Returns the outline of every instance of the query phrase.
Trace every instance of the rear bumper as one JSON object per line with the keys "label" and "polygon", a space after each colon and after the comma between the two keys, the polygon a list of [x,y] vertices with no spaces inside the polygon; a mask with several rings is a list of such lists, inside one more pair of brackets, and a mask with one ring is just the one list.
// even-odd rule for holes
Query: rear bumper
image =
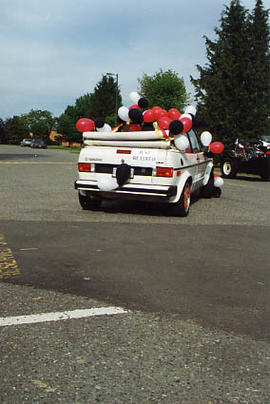
{"label": "rear bumper", "polygon": [[114,199],[128,199],[135,200],[154,201],[167,202],[173,197],[177,194],[177,186],[152,185],[148,184],[147,187],[140,184],[127,184],[112,191],[100,191],[98,187],[96,182],[89,181],[77,180],[74,184],[75,189],[100,194],[103,198]]}

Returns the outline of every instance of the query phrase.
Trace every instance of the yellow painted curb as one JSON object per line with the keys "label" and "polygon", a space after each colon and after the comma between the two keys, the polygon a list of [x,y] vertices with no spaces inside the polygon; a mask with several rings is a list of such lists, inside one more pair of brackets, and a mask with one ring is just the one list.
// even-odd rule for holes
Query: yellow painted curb
{"label": "yellow painted curb", "polygon": [[13,255],[12,250],[8,247],[4,237],[1,233],[0,235],[0,279],[7,279],[16,276],[20,274],[20,271],[16,261]]}

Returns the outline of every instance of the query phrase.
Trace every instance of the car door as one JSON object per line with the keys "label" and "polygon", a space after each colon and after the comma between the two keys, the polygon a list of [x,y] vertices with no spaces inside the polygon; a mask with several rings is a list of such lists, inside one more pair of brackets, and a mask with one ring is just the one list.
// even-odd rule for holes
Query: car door
{"label": "car door", "polygon": [[202,186],[202,184],[208,160],[204,154],[199,139],[194,131],[194,130],[191,129],[187,134],[190,143],[191,149],[191,153],[192,157],[190,157],[190,160],[193,161],[194,166],[193,171],[194,172],[193,179],[195,188],[198,188]]}

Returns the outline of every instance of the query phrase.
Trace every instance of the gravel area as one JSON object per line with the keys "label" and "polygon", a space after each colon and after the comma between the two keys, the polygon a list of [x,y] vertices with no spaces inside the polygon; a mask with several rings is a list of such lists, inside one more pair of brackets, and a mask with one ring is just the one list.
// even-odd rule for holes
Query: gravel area
{"label": "gravel area", "polygon": [[1,355],[1,404],[26,403],[118,403],[198,403],[202,404],[217,403],[268,403],[270,398],[269,391],[269,366],[270,352],[269,345],[243,337],[206,329],[187,321],[182,321],[172,315],[150,314],[137,312],[109,317],[64,321],[31,325],[6,327],[1,330],[1,345],[5,347]]}

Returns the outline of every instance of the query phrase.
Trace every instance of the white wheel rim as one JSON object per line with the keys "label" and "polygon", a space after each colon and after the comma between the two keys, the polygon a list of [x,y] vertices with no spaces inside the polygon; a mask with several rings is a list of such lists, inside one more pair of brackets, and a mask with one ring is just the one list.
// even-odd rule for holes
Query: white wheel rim
{"label": "white wheel rim", "polygon": [[223,171],[225,175],[229,175],[231,172],[231,164],[229,162],[225,162],[223,165]]}

